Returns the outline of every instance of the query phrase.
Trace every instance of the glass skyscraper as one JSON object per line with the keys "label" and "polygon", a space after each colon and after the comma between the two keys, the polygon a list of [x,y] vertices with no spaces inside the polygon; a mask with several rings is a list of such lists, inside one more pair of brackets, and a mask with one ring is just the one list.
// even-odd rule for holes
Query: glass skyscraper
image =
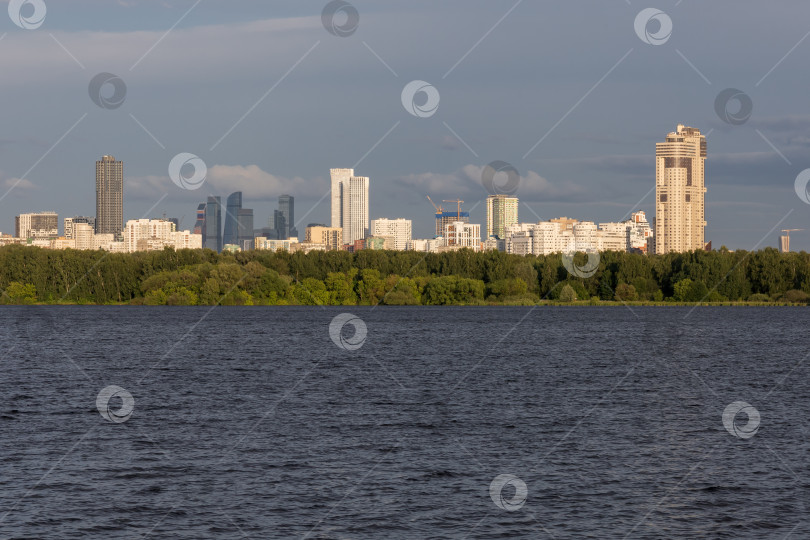
{"label": "glass skyscraper", "polygon": [[205,231],[203,247],[214,250],[218,252],[222,252],[223,242],[222,230],[221,207],[221,198],[218,196],[209,196],[207,200],[205,214]]}
{"label": "glass skyscraper", "polygon": [[242,192],[238,191],[229,195],[227,199],[223,244],[238,244],[239,213],[242,208]]}

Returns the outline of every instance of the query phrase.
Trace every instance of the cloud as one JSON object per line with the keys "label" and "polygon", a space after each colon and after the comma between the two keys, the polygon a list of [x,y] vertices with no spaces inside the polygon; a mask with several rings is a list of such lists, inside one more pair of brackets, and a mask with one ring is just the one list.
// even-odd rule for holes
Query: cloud
{"label": "cloud", "polygon": [[[401,187],[418,191],[435,198],[438,203],[439,197],[471,197],[476,200],[488,195],[481,180],[484,167],[470,164],[450,173],[436,173],[430,172],[401,176],[395,180]],[[521,181],[516,195],[523,200],[532,201],[566,200],[581,196],[585,193],[585,189],[571,182],[552,182],[533,171],[529,171],[521,176]]]}
{"label": "cloud", "polygon": [[[26,193],[40,189],[36,184],[27,179],[13,178],[7,178],[2,181],[2,185],[5,190],[4,192],[10,195],[22,195]],[[0,173],[0,177],[2,177],[2,173]]]}
{"label": "cloud", "polygon": [[256,165],[214,165],[209,168],[205,183],[198,190],[183,190],[174,184],[168,176],[157,176],[153,175],[125,178],[126,196],[138,199],[158,199],[165,193],[170,193],[173,198],[188,200],[203,201],[209,194],[226,196],[235,191],[242,191],[245,201],[273,201],[283,194],[289,194],[302,198],[320,198],[331,188],[324,178],[307,179],[299,177],[287,178],[268,173]]}

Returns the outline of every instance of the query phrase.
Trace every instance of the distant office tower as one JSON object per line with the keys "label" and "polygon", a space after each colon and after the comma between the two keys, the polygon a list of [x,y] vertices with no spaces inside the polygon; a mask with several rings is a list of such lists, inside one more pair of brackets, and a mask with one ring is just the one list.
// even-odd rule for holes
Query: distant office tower
{"label": "distant office tower", "polygon": [[193,231],[194,234],[200,234],[205,238],[205,221],[206,203],[202,203],[198,205],[196,213],[196,219]]}
{"label": "distant office tower", "polygon": [[95,230],[95,217],[79,216],[64,219],[64,235],[66,239],[74,239],[75,224],[81,223],[90,225],[93,230]]}
{"label": "distant office tower", "polygon": [[276,228],[279,232],[279,238],[284,239],[295,237],[298,238],[298,232],[295,226],[294,215],[294,197],[284,194],[279,197],[278,202],[279,209],[277,214],[280,221],[276,226]]}
{"label": "distant office tower", "polygon": [[401,251],[406,250],[412,239],[412,221],[402,218],[395,219],[379,218],[371,221],[370,235],[374,237],[391,238],[390,249]]}
{"label": "distant office tower", "polygon": [[21,214],[15,217],[15,237],[20,238],[54,238],[58,236],[58,215],[53,212],[42,212],[38,213],[33,213]]}
{"label": "distant office tower", "polygon": [[676,132],[668,133],[665,142],[656,144],[656,205],[655,228],[655,253],[659,254],[697,250],[703,250],[705,246],[704,229],[706,225],[704,203],[706,189],[704,179],[704,164],[707,154],[707,146],[705,136],[697,129],[678,124]]}
{"label": "distant office tower", "polygon": [[214,250],[218,252],[222,252],[223,242],[222,230],[221,207],[221,198],[218,196],[209,196],[207,200],[205,214],[205,233],[203,247]]}
{"label": "distant office tower", "polygon": [[[228,245],[238,245],[239,241],[239,214],[242,209],[242,191],[231,193],[227,198],[224,228],[223,244]],[[253,227],[251,226],[251,232]]]}
{"label": "distant office tower", "polygon": [[245,208],[239,210],[237,218],[238,229],[237,230],[237,245],[243,250],[249,250],[253,249],[254,236],[253,232],[254,222],[254,215],[252,209],[243,209]]}
{"label": "distant office tower", "polygon": [[115,160],[114,156],[104,156],[101,160],[96,162],[96,214],[95,233],[120,235],[123,230],[123,162]]}
{"label": "distant office tower", "polygon": [[369,224],[369,177],[355,177],[353,169],[331,169],[332,189],[332,227],[340,227],[343,231],[343,244],[352,244],[357,240],[365,238],[368,234]]}
{"label": "distant office tower", "polygon": [[506,195],[491,195],[486,199],[487,209],[487,231],[489,237],[496,237],[500,239],[504,239],[506,230],[508,226],[518,223],[518,198]]}

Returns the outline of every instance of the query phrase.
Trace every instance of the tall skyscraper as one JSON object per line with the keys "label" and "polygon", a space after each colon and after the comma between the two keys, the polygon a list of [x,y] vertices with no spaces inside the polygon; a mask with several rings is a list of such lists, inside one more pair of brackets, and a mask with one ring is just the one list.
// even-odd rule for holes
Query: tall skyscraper
{"label": "tall skyscraper", "polygon": [[116,161],[114,156],[103,156],[101,160],[96,162],[96,212],[95,233],[100,234],[111,234],[120,235],[123,231],[123,161]]}
{"label": "tall skyscraper", "polygon": [[294,197],[284,194],[279,197],[278,202],[279,207],[278,212],[279,217],[284,219],[275,227],[279,230],[279,238],[286,239],[293,237],[298,237],[298,232],[295,227],[294,216]]}
{"label": "tall skyscraper", "polygon": [[518,198],[506,195],[490,195],[486,200],[487,208],[487,229],[488,237],[497,237],[500,239],[505,239],[506,228],[517,223],[518,223]]}
{"label": "tall skyscraper", "polygon": [[331,227],[336,228],[343,228],[342,221],[342,213],[343,209],[342,202],[342,187],[343,183],[348,181],[354,174],[354,169],[330,169],[331,183]]}
{"label": "tall skyscraper", "polygon": [[225,217],[223,242],[225,245],[230,244],[238,244],[238,216],[239,212],[242,208],[242,191],[237,191],[228,196],[226,206],[226,213]]}
{"label": "tall skyscraper", "polygon": [[332,227],[340,227],[343,231],[343,244],[351,244],[358,240],[366,237],[369,229],[369,177],[355,177],[353,169],[331,169],[332,197]]}
{"label": "tall skyscraper", "polygon": [[665,142],[656,144],[656,205],[655,228],[655,253],[681,252],[705,249],[704,230],[706,225],[704,203],[706,190],[704,172],[704,163],[707,156],[707,145],[705,137],[699,130],[679,124],[676,131],[668,134]]}
{"label": "tall skyscraper", "polygon": [[206,203],[202,203],[198,205],[196,213],[196,219],[193,231],[194,234],[201,234],[205,239],[205,223]]}
{"label": "tall skyscraper", "polygon": [[238,210],[237,221],[237,245],[243,250],[248,250],[253,249],[254,235],[254,217],[252,209],[245,209],[243,208]]}
{"label": "tall skyscraper", "polygon": [[223,242],[222,230],[221,207],[221,198],[218,196],[209,196],[207,200],[205,214],[205,233],[203,247],[214,250],[218,252],[222,252]]}

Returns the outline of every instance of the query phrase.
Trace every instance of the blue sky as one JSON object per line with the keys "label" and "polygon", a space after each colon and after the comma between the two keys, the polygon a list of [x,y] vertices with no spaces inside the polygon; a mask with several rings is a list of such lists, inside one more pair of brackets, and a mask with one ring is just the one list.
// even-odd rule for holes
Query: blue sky
{"label": "blue sky", "polygon": [[[563,1],[514,0],[352,1],[360,16],[359,28],[349,37],[336,37],[325,30],[320,17],[326,1],[210,0],[44,0],[48,14],[39,29],[21,30],[0,10],[0,94],[5,103],[0,121],[0,190],[0,231],[12,231],[14,214],[55,209],[61,217],[94,213],[94,161],[106,153],[125,161],[125,218],[176,216],[191,228],[197,202],[214,193],[222,196],[241,188],[260,225],[268,219],[281,193],[294,194],[300,231],[309,222],[328,222],[327,169],[357,165],[357,173],[371,178],[371,216],[413,218],[415,236],[428,236],[433,228],[433,210],[426,199],[463,199],[475,222],[485,222],[481,168],[495,159],[509,162],[522,173],[520,218],[524,222],[563,216],[596,221],[617,221],[638,208],[653,216],[654,145],[680,122],[710,132],[707,170],[707,240],[739,249],[777,244],[778,228],[809,228],[810,207],[793,192],[796,175],[810,166],[810,103],[807,99],[810,5],[801,1],[665,1],[654,4],[672,20],[672,36],[662,45],[645,44],[633,30],[636,14],[652,5],[635,0]],[[209,166],[207,183],[195,191],[180,190],[168,177],[168,162],[181,151],[198,155]],[[407,113],[401,102],[401,91],[411,80],[426,80],[438,90],[441,100],[435,115],[422,119]],[[101,71],[116,74],[128,88],[124,105],[110,111],[96,106],[88,96],[88,82]],[[751,118],[738,127],[724,123],[715,112],[715,97],[725,88],[739,88],[755,104]],[[810,230],[791,234],[793,248],[810,250]]]}

